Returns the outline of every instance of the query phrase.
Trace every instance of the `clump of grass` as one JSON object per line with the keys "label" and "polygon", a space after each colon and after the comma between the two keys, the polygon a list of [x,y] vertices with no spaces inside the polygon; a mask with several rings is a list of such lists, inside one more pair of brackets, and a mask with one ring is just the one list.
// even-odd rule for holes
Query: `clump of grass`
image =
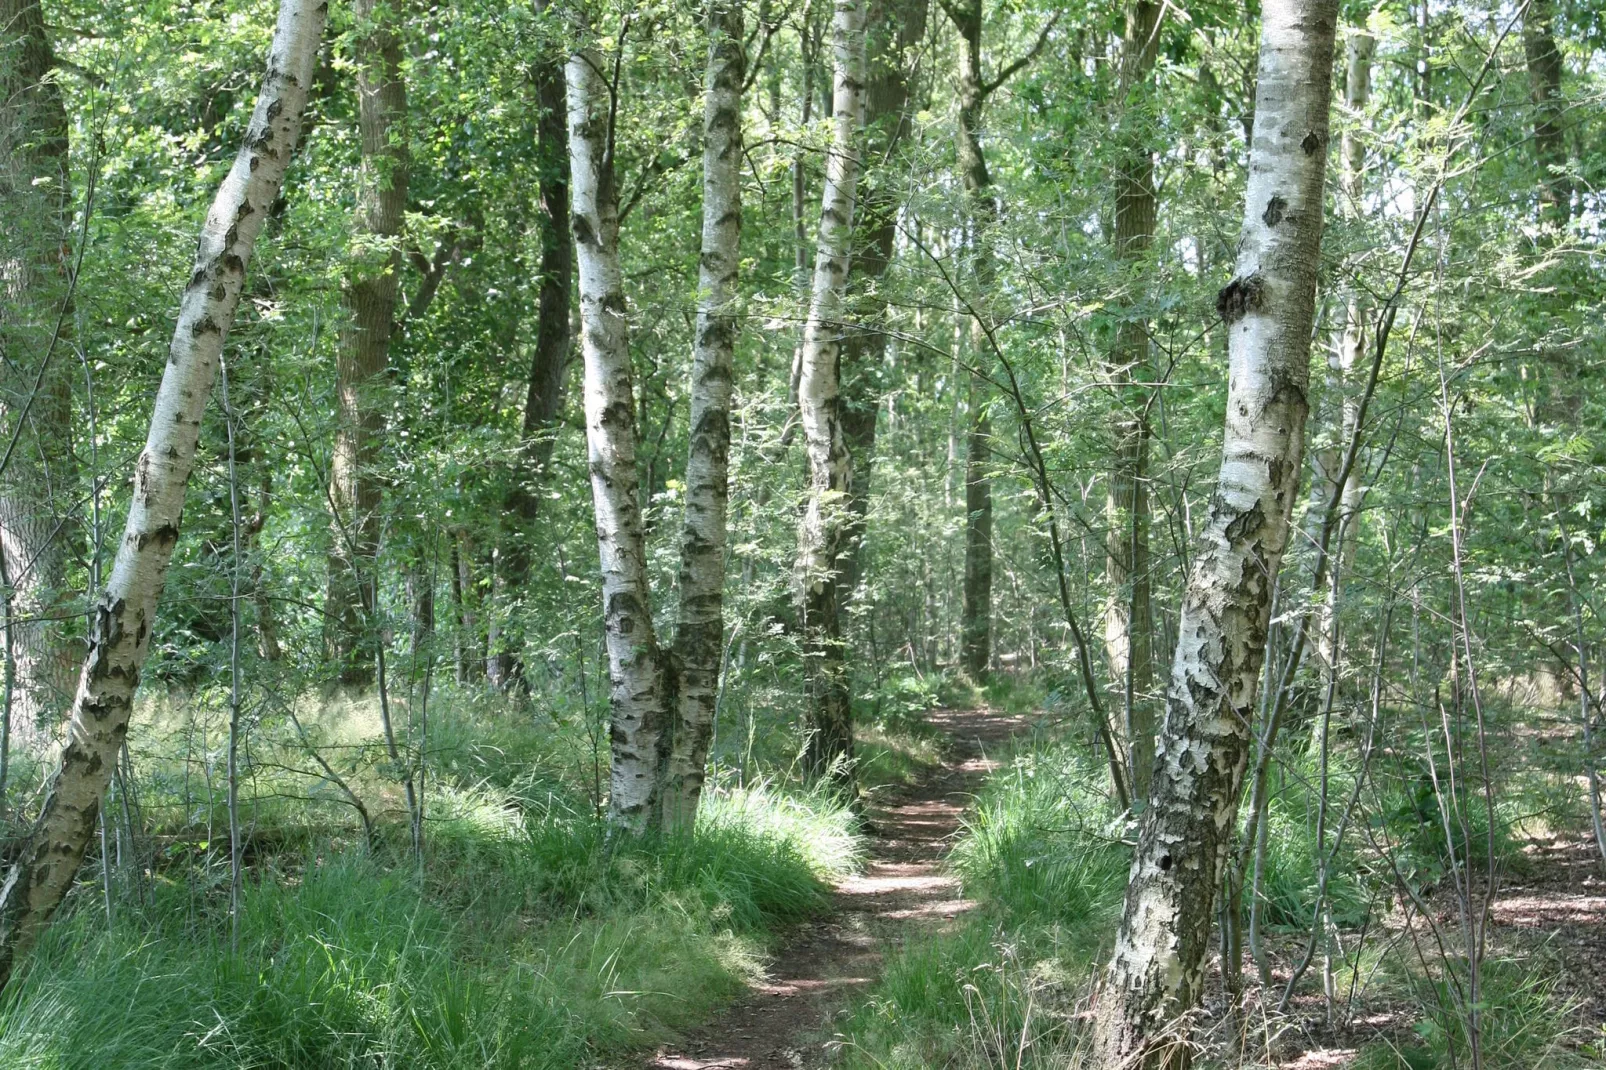
{"label": "clump of grass", "polygon": [[96,902],[87,901],[52,931],[27,972],[0,1002],[0,1066],[24,1070],[111,1066],[138,1068],[571,1068],[698,1020],[757,974],[769,928],[822,908],[830,880],[857,865],[861,847],[850,811],[828,794],[787,794],[772,785],[711,794],[695,834],[658,842],[609,835],[583,796],[554,788],[541,795],[516,776],[463,784],[446,777],[429,788],[429,860],[421,875],[404,855],[386,865],[386,839],[375,856],[326,849],[258,873],[245,894],[235,946],[222,896],[161,877],[147,906],[122,908],[109,928]]}
{"label": "clump of grass", "polygon": [[[1485,1070],[1561,1070],[1586,1064],[1573,1048],[1581,1032],[1575,1021],[1577,1004],[1558,995],[1556,973],[1527,960],[1490,959],[1481,966],[1479,1040],[1481,1063]],[[1410,1042],[1377,1041],[1363,1049],[1355,1064],[1355,1070],[1451,1070],[1471,1064],[1471,1037],[1465,1001],[1457,997],[1455,984],[1444,979],[1429,980],[1415,977],[1409,990],[1423,1015]]]}

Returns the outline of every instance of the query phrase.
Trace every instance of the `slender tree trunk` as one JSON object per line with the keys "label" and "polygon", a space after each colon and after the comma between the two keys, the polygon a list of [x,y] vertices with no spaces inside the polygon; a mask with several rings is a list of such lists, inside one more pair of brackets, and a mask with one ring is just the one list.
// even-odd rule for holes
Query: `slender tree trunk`
{"label": "slender tree trunk", "polygon": [[0,353],[0,447],[15,440],[0,469],[0,545],[12,590],[14,677],[13,737],[26,749],[40,752],[53,733],[70,698],[73,652],[59,620],[65,610],[67,567],[80,532],[68,502],[75,493],[71,441],[71,342],[61,335],[70,327],[70,260],[71,198],[67,117],[55,76],[55,61],[38,0],[0,0]]}
{"label": "slender tree trunk", "polygon": [[1247,764],[1256,684],[1265,649],[1271,594],[1286,542],[1301,469],[1316,280],[1319,263],[1337,0],[1272,0],[1264,4],[1252,149],[1236,275],[1218,296],[1218,309],[1230,330],[1227,412],[1220,479],[1202,528],[1180,615],[1178,643],[1150,793],[1132,863],[1125,908],[1096,1020],[1098,1049],[1106,1067],[1182,1068],[1190,1061],[1188,1017],[1199,997],[1216,890],[1220,887]]}
{"label": "slender tree trunk", "polygon": [[602,577],[605,634],[609,663],[611,726],[610,820],[619,827],[641,832],[657,820],[663,753],[671,711],[664,660],[654,632],[638,489],[634,389],[619,254],[618,202],[614,166],[613,93],[604,73],[615,68],[592,44],[589,26],[578,27],[579,43],[566,68],[573,227],[577,250],[587,441]]}
{"label": "slender tree trunk", "polygon": [[[1366,346],[1370,313],[1363,289],[1344,284],[1342,313],[1327,352],[1326,375],[1316,417],[1321,440],[1313,452],[1310,522],[1311,543],[1318,543],[1327,504],[1334,499],[1335,482],[1341,476],[1345,449],[1356,431],[1359,402],[1353,377]],[[1341,217],[1353,224],[1363,218],[1365,147],[1353,126],[1354,119],[1364,114],[1369,100],[1372,61],[1377,41],[1361,27],[1350,33],[1346,49],[1345,106],[1353,120],[1341,137],[1339,207]],[[1339,505],[1336,531],[1339,539],[1332,567],[1341,576],[1353,562],[1358,539],[1357,515],[1362,497],[1359,465],[1351,467],[1337,498]],[[1337,671],[1336,631],[1333,627],[1332,599],[1326,598],[1318,605],[1313,625],[1323,677]]]}
{"label": "slender tree trunk", "polygon": [[[1145,803],[1154,759],[1155,713],[1152,700],[1153,676],[1149,530],[1148,461],[1150,437],[1149,407],[1152,401],[1149,324],[1129,306],[1116,330],[1108,364],[1111,380],[1118,385],[1113,431],[1114,449],[1106,499],[1106,576],[1109,592],[1105,608],[1105,645],[1113,682],[1123,711],[1133,800]],[[1118,157],[1114,211],[1113,252],[1133,296],[1131,304],[1140,306],[1156,226],[1157,200],[1145,109],[1157,50],[1161,4],[1147,0],[1133,0],[1127,11],[1119,76]]]}
{"label": "slender tree trunk", "polygon": [[498,650],[492,650],[487,668],[491,684],[502,690],[522,682],[522,666],[514,645],[523,637],[513,604],[521,597],[530,575],[532,527],[539,513],[540,492],[546,481],[565,399],[565,381],[571,354],[571,313],[574,267],[574,250],[570,220],[570,172],[564,73],[560,63],[542,56],[531,75],[539,110],[536,150],[539,171],[541,272],[536,331],[523,418],[519,462],[503,511],[513,523],[504,532],[498,579],[503,595],[500,608],[507,622]]}
{"label": "slender tree trunk", "polygon": [[109,581],[94,610],[90,642],[61,759],[41,811],[0,888],[0,986],[36,942],[70,888],[95,829],[101,803],[127,734],[129,717],[167,569],[179,534],[179,523],[203,415],[228,330],[232,325],[254,243],[277,197],[298,136],[328,7],[317,0],[283,0],[258,101],[242,148],[216,196],[201,232],[195,266],[184,292],[170,354],[154,406],[147,443],[135,466],[129,515]]}
{"label": "slender tree trunk", "polygon": [[1555,0],[1531,0],[1524,15],[1523,40],[1530,85],[1530,95],[1534,111],[1534,154],[1540,171],[1539,192],[1541,223],[1558,230],[1566,226],[1571,216],[1572,184],[1564,169],[1567,162],[1567,150],[1563,125],[1565,101],[1562,96],[1563,58],[1555,37]]}
{"label": "slender tree trunk", "polygon": [[[990,478],[990,423],[988,413],[989,383],[977,369],[970,374],[965,435],[965,547],[961,620],[961,664],[976,681],[986,678],[991,652],[992,510]],[[990,89],[984,84],[982,44],[983,12],[980,0],[945,7],[961,36],[958,122],[956,128],[957,161],[963,186],[970,233],[970,270],[974,291],[973,304],[978,314],[991,320],[990,298],[996,275],[991,246],[998,212],[980,139],[983,111]],[[985,350],[979,336],[985,325],[971,323],[973,360]]]}
{"label": "slender tree trunk", "polygon": [[803,648],[811,735],[804,761],[812,774],[851,777],[853,730],[849,690],[841,638],[841,569],[851,489],[851,462],[844,435],[839,361],[843,334],[842,317],[851,250],[857,188],[861,167],[859,144],[865,82],[865,0],[836,0],[831,26],[834,63],[832,144],[829,151],[809,309],[801,357],[799,399],[810,477],[805,514],[800,529],[799,561],[802,587]]}
{"label": "slender tree trunk", "polygon": [[740,329],[736,305],[741,223],[742,97],[746,61],[741,0],[711,0],[707,15],[709,42],[704,117],[702,237],[697,318],[691,388],[689,444],[679,578],[679,612],[674,652],[677,712],[663,793],[663,825],[666,830],[690,829],[695,822],[715,716],[723,651],[723,613],[733,352]]}
{"label": "slender tree trunk", "polygon": [[342,683],[360,684],[372,682],[377,553],[381,483],[377,469],[386,408],[384,400],[389,345],[395,322],[409,171],[405,88],[401,71],[402,46],[394,14],[374,0],[352,0],[359,38],[357,80],[361,153],[351,264],[342,297],[345,311],[337,353],[337,423],[330,492],[335,514],[325,610],[329,659],[339,664]]}

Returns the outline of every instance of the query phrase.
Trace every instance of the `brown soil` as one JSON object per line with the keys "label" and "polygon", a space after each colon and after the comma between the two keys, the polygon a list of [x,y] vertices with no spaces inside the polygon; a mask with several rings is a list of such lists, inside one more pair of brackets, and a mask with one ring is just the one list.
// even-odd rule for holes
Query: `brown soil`
{"label": "brown soil", "polygon": [[915,784],[887,791],[867,807],[873,831],[865,871],[838,884],[832,911],[822,919],[799,928],[780,948],[764,981],[708,1024],[659,1049],[639,1065],[651,1070],[792,1070],[819,1066],[827,1061],[831,1018],[877,978],[885,949],[918,934],[935,931],[973,906],[941,864],[970,797],[991,769],[1004,741],[1025,726],[1024,720],[983,709],[933,711],[927,719],[951,738],[944,764]]}

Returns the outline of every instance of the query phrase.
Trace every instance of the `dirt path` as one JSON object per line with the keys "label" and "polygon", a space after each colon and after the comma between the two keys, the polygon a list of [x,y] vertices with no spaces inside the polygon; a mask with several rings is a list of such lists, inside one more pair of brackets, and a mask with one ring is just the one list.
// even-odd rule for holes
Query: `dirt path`
{"label": "dirt path", "polygon": [[704,1027],[691,1032],[677,1044],[661,1048],[642,1064],[650,1070],[810,1070],[826,1062],[827,1020],[878,976],[884,947],[937,928],[974,905],[961,897],[957,883],[940,866],[969,798],[992,768],[1003,743],[1026,725],[1023,719],[983,710],[934,710],[927,719],[953,739],[944,765],[917,784],[885,794],[871,806],[869,817],[876,831],[870,841],[870,859],[863,873],[837,885],[835,907],[827,917],[803,927],[778,951],[766,982]]}

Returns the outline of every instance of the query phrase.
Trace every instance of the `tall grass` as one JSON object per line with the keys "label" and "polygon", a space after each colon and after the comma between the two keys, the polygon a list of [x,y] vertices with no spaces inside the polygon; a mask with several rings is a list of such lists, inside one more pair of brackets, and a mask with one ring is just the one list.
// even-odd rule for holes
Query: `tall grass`
{"label": "tall grass", "polygon": [[[158,867],[145,883],[144,899],[122,895],[110,925],[92,886],[87,885],[0,1004],[0,1065],[9,1070],[88,1068],[574,1068],[701,1019],[759,973],[771,929],[824,908],[831,880],[857,866],[862,848],[853,814],[836,798],[760,782],[743,790],[712,789],[694,834],[661,842],[610,836],[562,746],[511,718],[482,725],[457,723],[441,715],[428,790],[428,854],[422,868],[404,851],[405,831],[385,826],[373,852],[360,851],[355,840],[303,837],[293,849],[256,859],[233,942],[225,891],[202,864]],[[350,769],[351,783],[377,800],[388,791],[382,775]],[[291,825],[293,812],[268,801],[252,818]]]}

